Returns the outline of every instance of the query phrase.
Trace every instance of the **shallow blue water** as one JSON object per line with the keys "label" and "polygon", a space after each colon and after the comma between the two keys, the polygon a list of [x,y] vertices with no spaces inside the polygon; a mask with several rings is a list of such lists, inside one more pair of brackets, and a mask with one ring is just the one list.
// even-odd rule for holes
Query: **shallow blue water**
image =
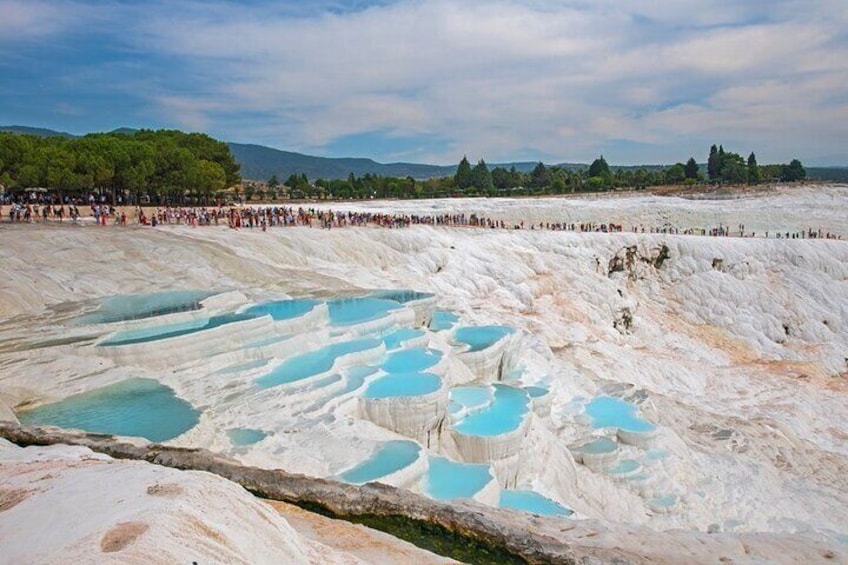
{"label": "shallow blue water", "polygon": [[315,391],[329,386],[342,381],[342,375],[337,373],[320,378],[310,381],[309,385],[300,390],[307,391]]}
{"label": "shallow blue water", "polygon": [[439,331],[451,329],[459,320],[459,316],[453,312],[447,311],[435,311],[432,316],[429,326],[430,329],[434,331]]}
{"label": "shallow blue water", "polygon": [[317,299],[290,299],[270,302],[256,305],[245,310],[245,313],[252,314],[257,317],[264,315],[269,315],[276,321],[292,319],[299,317],[307,313],[320,303]]}
{"label": "shallow blue water", "polygon": [[574,513],[573,511],[548,498],[534,491],[526,490],[501,490],[499,507],[515,509],[543,516],[568,516]]}
{"label": "shallow blue water", "polygon": [[619,399],[607,396],[599,396],[592,400],[586,407],[586,413],[592,420],[592,424],[594,428],[614,427],[628,431],[639,432],[649,432],[655,430],[656,426],[648,421],[636,416],[636,406],[632,404]]}
{"label": "shallow blue water", "polygon": [[634,472],[639,469],[640,465],[637,461],[630,459],[625,459],[620,461],[616,466],[608,471],[609,474],[617,475],[621,475]]}
{"label": "shallow blue water", "polygon": [[450,399],[447,409],[449,414],[453,416],[458,414],[464,410],[464,406],[461,404]]}
{"label": "shallow blue water", "polygon": [[231,442],[235,446],[240,447],[254,444],[265,438],[268,434],[261,430],[237,428],[239,429],[231,429],[226,432]]}
{"label": "shallow blue water", "polygon": [[451,400],[468,408],[481,407],[492,402],[494,390],[488,386],[460,386],[451,389],[449,395]]}
{"label": "shallow blue water", "polygon": [[469,351],[479,351],[489,347],[504,337],[514,332],[514,328],[507,326],[465,326],[457,329],[454,335],[455,339],[470,346]]}
{"label": "shallow blue water", "polygon": [[525,390],[502,385],[496,383],[493,401],[489,406],[477,412],[471,413],[452,427],[456,430],[467,435],[494,436],[515,430],[519,427],[527,410],[529,400]]}
{"label": "shallow blue water", "polygon": [[380,478],[395,472],[408,466],[417,459],[421,448],[416,442],[402,440],[387,441],[375,451],[370,458],[346,471],[339,476],[341,480],[355,484],[363,484]]}
{"label": "shallow blue water", "polygon": [[42,406],[19,414],[20,422],[26,424],[50,425],[107,434],[143,437],[151,441],[160,442],[174,438],[195,426],[199,419],[199,413],[187,402],[176,397],[173,390],[152,379],[132,379],[73,396],[59,402]]}
{"label": "shallow blue water", "polygon": [[225,314],[178,324],[118,332],[110,338],[98,344],[98,346],[117,346],[152,342],[187,335],[216,328],[228,324],[250,320],[257,316],[242,313],[240,314]]}
{"label": "shallow blue water", "polygon": [[421,292],[410,290],[385,290],[381,291],[377,291],[371,294],[372,297],[376,298],[392,300],[402,304],[408,302],[431,298],[433,298],[435,295],[431,293]]}
{"label": "shallow blue water", "polygon": [[400,350],[390,353],[380,367],[387,373],[401,373],[420,372],[437,364],[440,360],[442,356],[441,352],[431,349],[415,348]]}
{"label": "shallow blue water", "polygon": [[357,324],[381,318],[385,316],[391,311],[402,307],[397,301],[371,297],[360,297],[356,298],[336,299],[327,302],[329,312],[330,324],[336,326],[343,326]]}
{"label": "shallow blue water", "polygon": [[200,302],[217,293],[209,291],[188,291],[182,290],[143,294],[115,296],[102,301],[97,311],[77,317],[76,322],[85,324],[108,323],[133,320],[180,312],[196,310],[202,308]]}
{"label": "shallow blue water", "polygon": [[678,496],[674,495],[667,495],[659,497],[648,500],[648,504],[653,507],[668,508],[672,507],[677,504],[678,500]]}
{"label": "shallow blue water", "polygon": [[493,479],[489,465],[454,462],[442,457],[429,457],[429,466],[424,489],[427,494],[437,500],[449,500],[465,498],[471,498]]}
{"label": "shallow blue water", "polygon": [[435,374],[415,372],[413,373],[393,373],[378,378],[370,383],[363,395],[366,398],[376,399],[394,397],[417,396],[435,392],[441,387],[441,379]]}
{"label": "shallow blue water", "polygon": [[424,335],[424,331],[419,329],[407,328],[402,328],[382,337],[382,339],[388,350],[396,349],[400,347],[404,341],[419,337]]}
{"label": "shallow blue water", "polygon": [[549,393],[549,389],[537,386],[528,386],[524,387],[528,394],[532,398],[538,398],[546,395]]}
{"label": "shallow blue water", "polygon": [[306,353],[290,358],[273,370],[257,379],[256,384],[261,388],[267,388],[304,379],[330,370],[338,357],[348,354],[375,348],[381,346],[381,341],[371,338],[365,338],[330,345],[317,350]]}
{"label": "shallow blue water", "polygon": [[612,453],[618,448],[618,444],[613,440],[603,437],[605,438],[599,438],[583,445],[580,449],[586,453],[595,454]]}

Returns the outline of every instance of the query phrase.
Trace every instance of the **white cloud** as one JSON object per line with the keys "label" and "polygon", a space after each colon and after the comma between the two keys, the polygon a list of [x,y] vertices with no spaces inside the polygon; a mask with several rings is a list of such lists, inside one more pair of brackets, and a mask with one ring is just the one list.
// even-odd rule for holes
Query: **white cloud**
{"label": "white cloud", "polygon": [[74,28],[87,21],[93,14],[92,10],[86,5],[73,2],[52,2],[40,0],[0,0],[0,44],[42,39]]}
{"label": "white cloud", "polygon": [[[697,152],[715,142],[730,146],[745,143],[779,161],[811,147],[848,142],[845,123],[847,46],[842,31],[848,17],[837,1],[749,3],[726,0],[636,1],[483,1],[421,0],[292,17],[290,11],[232,3],[147,4],[136,12],[100,10],[100,18],[114,18],[114,34],[135,49],[179,64],[180,72],[165,75],[152,99],[162,114],[182,126],[296,150],[320,151],[340,137],[378,131],[401,137],[427,136],[450,140],[443,149],[433,148],[419,159],[449,163],[466,154],[491,161],[515,158],[517,150],[569,161],[590,159],[612,143],[646,144],[644,162],[677,152]],[[1,2],[21,14],[22,2]],[[15,17],[40,20],[30,12]]]}

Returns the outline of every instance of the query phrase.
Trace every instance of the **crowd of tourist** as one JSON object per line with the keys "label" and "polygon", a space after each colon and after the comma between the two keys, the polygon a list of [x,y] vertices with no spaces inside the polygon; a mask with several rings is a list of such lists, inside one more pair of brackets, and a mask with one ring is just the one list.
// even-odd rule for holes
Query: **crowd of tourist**
{"label": "crowd of tourist", "polygon": [[617,233],[621,232],[696,235],[719,237],[759,237],[786,239],[842,239],[842,235],[819,229],[796,231],[758,233],[746,230],[742,223],[734,228],[721,224],[712,228],[682,228],[667,224],[660,226],[633,225],[626,227],[618,223],[586,222],[582,223],[552,222],[526,223],[522,220],[514,223],[474,214],[410,214],[322,210],[290,206],[236,206],[135,208],[131,210],[132,217],[128,218],[126,209],[120,209],[105,203],[90,202],[86,204],[72,203],[64,204],[18,203],[14,202],[6,205],[0,204],[0,221],[19,223],[52,222],[82,223],[82,210],[99,226],[137,224],[146,226],[171,225],[207,226],[225,225],[232,229],[262,229],[297,226],[318,227],[325,229],[370,225],[388,228],[400,228],[415,225],[501,229]]}

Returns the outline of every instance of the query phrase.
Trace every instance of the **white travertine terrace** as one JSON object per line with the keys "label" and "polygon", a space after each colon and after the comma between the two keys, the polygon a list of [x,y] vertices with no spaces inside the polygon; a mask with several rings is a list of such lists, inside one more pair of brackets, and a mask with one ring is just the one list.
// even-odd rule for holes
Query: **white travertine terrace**
{"label": "white travertine terrace", "polygon": [[159,339],[146,342],[121,345],[104,345],[99,347],[103,355],[112,359],[118,364],[144,366],[156,369],[162,369],[191,362],[229,351],[236,347],[267,337],[273,330],[273,322],[270,316],[263,316],[257,318],[225,324],[214,328],[165,339]]}
{"label": "white travertine terrace", "polygon": [[[669,560],[684,560],[710,530],[721,532],[729,558],[747,560],[735,537],[739,532],[802,537],[808,545],[792,542],[799,551],[825,539],[844,560],[848,530],[848,404],[845,385],[848,336],[848,246],[845,241],[761,238],[767,230],[798,231],[817,224],[838,233],[848,233],[848,186],[778,188],[764,195],[698,201],[645,195],[599,198],[369,202],[350,206],[402,212],[449,210],[530,221],[604,221],[624,224],[621,234],[412,226],[408,229],[280,230],[261,234],[174,226],[107,230],[20,226],[0,249],[4,271],[0,360],[3,401],[17,410],[136,377],[155,378],[203,412],[200,425],[170,443],[214,449],[251,465],[331,478],[365,459],[374,443],[397,438],[394,432],[358,418],[360,388],[355,381],[257,390],[255,379],[299,350],[313,350],[336,330],[317,321],[308,338],[297,335],[269,343],[265,334],[250,339],[263,345],[180,360],[163,340],[138,359],[121,359],[92,344],[107,330],[145,327],[155,320],[69,329],[69,312],[86,300],[168,288],[195,289],[236,288],[249,298],[273,289],[301,296],[347,295],[368,288],[411,288],[434,293],[440,309],[455,311],[465,324],[507,324],[535,341],[511,349],[512,366],[523,370],[515,385],[550,384],[550,417],[540,417],[533,398],[525,437],[514,439],[517,454],[492,465],[500,483],[533,488],[574,509],[579,518],[601,518],[623,535],[634,527],[681,533]],[[590,468],[567,449],[595,434],[574,408],[601,394],[645,396],[641,414],[660,430],[647,446],[621,436],[616,457]],[[460,352],[443,360],[445,386],[493,382],[500,362],[483,355],[466,365]],[[632,225],[660,225],[664,222],[703,227],[744,224],[757,238],[726,238],[631,232]],[[451,432],[442,436],[438,452],[456,460],[514,452],[510,446],[466,445]],[[640,259],[632,272],[608,272],[609,261],[631,246],[648,260],[663,245],[670,256],[660,268]],[[236,428],[260,429],[270,434],[262,442],[233,451],[224,431]],[[131,252],[138,258],[115,270],[113,261],[87,261],[90,248],[117,257]],[[628,477],[613,477],[608,471],[628,458],[641,466]],[[52,261],[57,229],[63,229],[66,261]],[[270,357],[268,366],[224,373],[225,368]],[[447,352],[447,332],[428,333],[430,346]],[[616,327],[626,308],[632,316],[631,328]],[[92,339],[45,345],[89,332]],[[616,544],[612,534],[596,543]]]}
{"label": "white travertine terrace", "polygon": [[[520,341],[520,336],[513,334],[508,334],[487,348],[476,351],[462,351],[456,354],[457,358],[461,360],[482,382],[493,382],[501,380],[504,374],[513,368],[515,364],[514,348]],[[469,347],[465,344],[459,344],[459,347]]]}
{"label": "white travertine terrace", "polygon": [[362,417],[380,426],[415,440],[426,448],[437,450],[445,424],[445,418],[448,401],[448,390],[443,381],[439,389],[430,393],[411,396],[396,396],[384,398],[371,398],[359,396],[359,406]]}

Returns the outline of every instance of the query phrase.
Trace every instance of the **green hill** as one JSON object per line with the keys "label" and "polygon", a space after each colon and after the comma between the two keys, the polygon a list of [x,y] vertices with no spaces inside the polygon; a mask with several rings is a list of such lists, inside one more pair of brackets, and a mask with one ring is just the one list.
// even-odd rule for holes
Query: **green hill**
{"label": "green hill", "polygon": [[33,135],[41,137],[60,137],[73,138],[78,136],[65,132],[61,132],[43,128],[39,128],[24,126],[17,126],[13,125],[11,126],[0,126],[0,131],[4,132],[8,132],[26,135]]}

